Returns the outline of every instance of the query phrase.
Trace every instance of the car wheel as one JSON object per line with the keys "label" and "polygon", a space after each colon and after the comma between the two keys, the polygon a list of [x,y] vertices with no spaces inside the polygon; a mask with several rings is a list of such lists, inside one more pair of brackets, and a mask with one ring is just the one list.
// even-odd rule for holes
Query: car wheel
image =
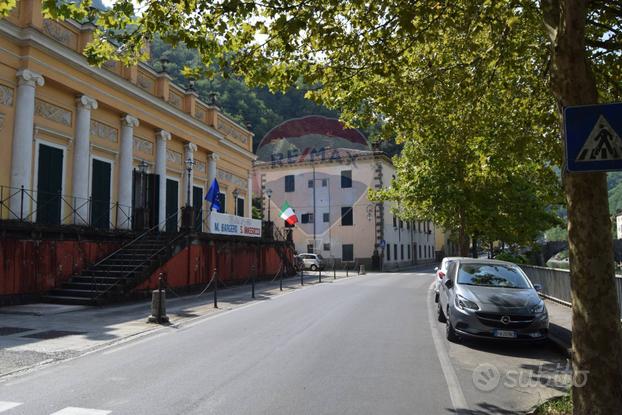
{"label": "car wheel", "polygon": [[310,266],[310,270],[315,271],[319,268],[314,264]]}
{"label": "car wheel", "polygon": [[437,310],[438,320],[439,322],[444,323],[446,322],[446,318],[441,306],[440,302],[437,306]]}
{"label": "car wheel", "polygon": [[446,337],[449,342],[456,343],[459,341],[459,338],[447,314],[446,323]]}

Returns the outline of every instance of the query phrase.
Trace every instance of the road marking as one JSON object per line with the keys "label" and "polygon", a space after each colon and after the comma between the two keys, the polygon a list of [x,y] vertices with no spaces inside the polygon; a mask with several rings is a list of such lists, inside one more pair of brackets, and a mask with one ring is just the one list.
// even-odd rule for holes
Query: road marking
{"label": "road marking", "polygon": [[437,354],[448,388],[453,407],[456,414],[465,415],[470,413],[462,390],[458,381],[456,373],[450,360],[444,343],[437,331],[436,326],[434,312],[434,307],[431,293],[434,287],[435,281],[433,281],[426,294],[428,310],[428,319],[433,340]]}
{"label": "road marking", "polygon": [[106,415],[111,413],[111,411],[93,409],[74,407],[67,407],[50,415]]}
{"label": "road marking", "polygon": [[8,411],[9,410],[18,406],[22,405],[22,403],[5,401],[0,401],[0,412]]}

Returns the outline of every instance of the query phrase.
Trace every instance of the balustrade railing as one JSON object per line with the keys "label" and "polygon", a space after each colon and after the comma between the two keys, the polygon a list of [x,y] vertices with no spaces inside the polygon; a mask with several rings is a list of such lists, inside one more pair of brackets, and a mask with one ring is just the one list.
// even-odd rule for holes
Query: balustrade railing
{"label": "balustrade railing", "polygon": [[90,226],[102,229],[131,229],[133,208],[129,206],[107,200],[102,200],[91,198],[83,198],[65,195],[59,192],[55,193],[22,188],[17,188],[6,186],[0,186],[0,219],[21,222],[51,225],[75,225]]}

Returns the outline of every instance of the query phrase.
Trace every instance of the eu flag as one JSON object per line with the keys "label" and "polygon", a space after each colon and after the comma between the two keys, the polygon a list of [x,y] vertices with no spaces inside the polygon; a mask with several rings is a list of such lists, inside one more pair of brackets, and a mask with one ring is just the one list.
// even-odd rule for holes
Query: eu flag
{"label": "eu flag", "polygon": [[219,187],[218,183],[216,179],[214,179],[211,185],[205,198],[206,201],[211,204],[210,210],[216,209],[218,212],[221,209],[219,197],[220,192],[219,191]]}

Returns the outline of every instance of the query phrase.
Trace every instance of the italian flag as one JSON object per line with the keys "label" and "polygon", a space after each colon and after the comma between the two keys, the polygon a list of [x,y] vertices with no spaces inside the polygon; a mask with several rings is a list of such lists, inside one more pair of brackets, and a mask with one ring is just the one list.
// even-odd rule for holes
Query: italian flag
{"label": "italian flag", "polygon": [[294,225],[298,220],[295,213],[291,207],[289,205],[287,201],[285,201],[281,208],[280,214],[278,215],[290,225]]}

